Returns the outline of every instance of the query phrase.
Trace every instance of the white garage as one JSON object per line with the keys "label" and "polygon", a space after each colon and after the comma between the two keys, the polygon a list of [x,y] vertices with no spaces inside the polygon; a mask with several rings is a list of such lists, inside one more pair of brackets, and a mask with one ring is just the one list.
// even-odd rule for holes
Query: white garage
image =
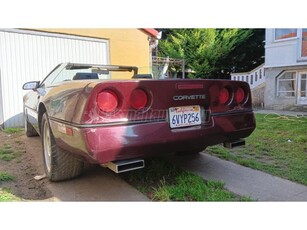
{"label": "white garage", "polygon": [[23,96],[26,92],[22,90],[22,86],[25,82],[35,80],[42,80],[58,63],[69,62],[93,64],[109,64],[109,44],[108,40],[85,37],[40,32],[27,30],[9,29],[0,29],[0,125],[2,128],[13,127],[23,127],[23,109],[22,100]]}

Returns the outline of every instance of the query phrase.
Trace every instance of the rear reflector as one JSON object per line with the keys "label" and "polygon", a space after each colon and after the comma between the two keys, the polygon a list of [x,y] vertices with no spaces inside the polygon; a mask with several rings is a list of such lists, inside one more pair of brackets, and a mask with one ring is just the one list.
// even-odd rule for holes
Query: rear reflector
{"label": "rear reflector", "polygon": [[230,94],[228,89],[227,88],[223,88],[220,92],[219,99],[220,104],[225,104],[230,98]]}
{"label": "rear reflector", "polygon": [[73,128],[71,127],[67,127],[66,125],[59,123],[58,124],[57,130],[60,132],[70,136],[73,136]]}
{"label": "rear reflector", "polygon": [[110,90],[105,90],[101,92],[100,92],[97,97],[97,103],[99,108],[104,112],[111,112],[115,110],[118,106],[119,103],[118,98],[118,97],[114,91]]}
{"label": "rear reflector", "polygon": [[245,93],[243,89],[241,88],[239,88],[236,92],[235,96],[237,103],[239,103],[243,102],[243,101],[245,97]]}
{"label": "rear reflector", "polygon": [[144,108],[147,104],[148,100],[148,97],[145,91],[141,89],[136,89],[132,91],[130,98],[130,103],[133,108],[137,110]]}

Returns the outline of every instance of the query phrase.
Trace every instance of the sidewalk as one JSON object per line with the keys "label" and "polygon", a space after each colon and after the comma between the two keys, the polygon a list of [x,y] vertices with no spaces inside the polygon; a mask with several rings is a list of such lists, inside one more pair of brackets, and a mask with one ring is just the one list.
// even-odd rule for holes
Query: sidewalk
{"label": "sidewalk", "polygon": [[284,179],[279,178],[263,172],[238,165],[234,163],[220,159],[203,152],[199,154],[183,156],[175,156],[171,158],[171,161],[177,165],[185,169],[193,172],[201,176],[206,180],[215,180],[224,182],[227,189],[232,192],[241,196],[246,196],[259,201],[307,201],[307,187]]}

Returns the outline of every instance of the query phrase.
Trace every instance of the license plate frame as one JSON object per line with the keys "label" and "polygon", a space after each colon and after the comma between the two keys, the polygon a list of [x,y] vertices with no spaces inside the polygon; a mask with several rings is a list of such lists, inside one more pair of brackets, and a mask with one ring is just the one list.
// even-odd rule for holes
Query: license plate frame
{"label": "license plate frame", "polygon": [[171,129],[178,128],[189,127],[194,126],[201,125],[202,121],[201,116],[201,109],[199,105],[193,105],[191,106],[185,106],[173,107],[169,108],[169,119],[170,127]]}

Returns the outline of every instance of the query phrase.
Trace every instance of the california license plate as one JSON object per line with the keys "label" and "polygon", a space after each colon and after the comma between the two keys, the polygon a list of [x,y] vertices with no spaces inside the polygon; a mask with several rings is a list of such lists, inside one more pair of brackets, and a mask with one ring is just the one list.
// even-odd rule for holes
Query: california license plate
{"label": "california license plate", "polygon": [[201,113],[200,106],[185,106],[183,107],[175,107],[169,108],[170,127],[172,128],[176,128],[192,126],[199,125],[201,124]]}

